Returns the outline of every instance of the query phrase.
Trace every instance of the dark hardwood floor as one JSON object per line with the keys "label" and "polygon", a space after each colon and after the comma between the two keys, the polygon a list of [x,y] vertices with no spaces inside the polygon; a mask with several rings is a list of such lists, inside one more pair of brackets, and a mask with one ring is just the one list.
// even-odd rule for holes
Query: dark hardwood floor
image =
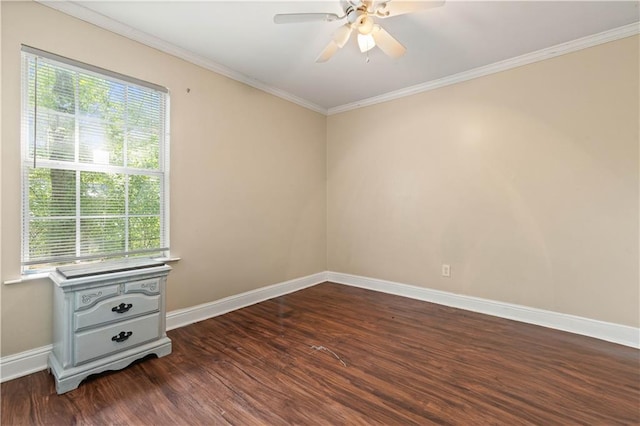
{"label": "dark hardwood floor", "polygon": [[335,284],[326,283],[167,333],[174,343],[171,356],[139,362],[122,371],[103,374],[85,381],[77,390],[57,396],[53,379],[46,371],[1,384],[2,425],[47,424],[130,424],[134,425],[293,424],[460,424],[469,425],[492,424],[577,424],[604,425],[640,423],[640,351],[594,339],[413,300]]}

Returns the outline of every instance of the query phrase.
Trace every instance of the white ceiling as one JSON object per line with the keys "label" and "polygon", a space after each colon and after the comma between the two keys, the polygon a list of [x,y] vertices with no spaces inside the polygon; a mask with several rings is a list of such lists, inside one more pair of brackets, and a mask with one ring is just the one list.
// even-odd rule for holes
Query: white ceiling
{"label": "white ceiling", "polygon": [[381,25],[408,49],[402,58],[392,59],[376,48],[369,53],[369,64],[357,48],[355,37],[327,63],[315,63],[315,58],[328,42],[334,30],[345,22],[319,22],[299,24],[273,24],[273,16],[277,13],[317,12],[343,13],[339,1],[237,1],[80,1],[49,5],[111,29],[133,35],[138,39],[206,65],[220,68],[227,74],[295,100],[314,109],[326,112],[371,98],[429,82],[574,40],[631,24],[639,20],[638,2],[553,1],[448,1],[444,6],[418,13],[379,20]]}

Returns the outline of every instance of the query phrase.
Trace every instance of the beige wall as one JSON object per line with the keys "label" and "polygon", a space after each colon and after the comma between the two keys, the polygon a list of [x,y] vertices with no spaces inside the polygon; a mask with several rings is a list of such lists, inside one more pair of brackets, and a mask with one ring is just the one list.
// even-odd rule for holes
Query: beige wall
{"label": "beige wall", "polygon": [[[639,40],[636,36],[426,93],[328,117],[328,270],[389,280],[634,326],[639,326],[638,225],[638,115]],[[451,264],[452,278],[440,277],[442,263]]]}
{"label": "beige wall", "polygon": [[[2,157],[2,150],[0,145],[0,277],[2,277],[2,243],[1,245],[2,237],[2,207],[3,203],[2,192],[2,175],[1,171]],[[1,29],[2,17],[2,8],[0,4],[0,139],[2,134],[2,120],[3,122],[2,113],[2,83],[1,85],[2,77],[1,55],[2,49],[2,33]],[[2,292],[0,289],[0,310],[2,305]],[[0,311],[0,333],[1,333],[2,323],[2,316]],[[1,340],[1,334],[0,335],[0,356],[1,354],[2,345]],[[0,282],[0,287],[2,284]]]}
{"label": "beige wall", "polygon": [[[169,279],[168,310],[179,309],[328,269],[524,305],[634,326],[639,326],[638,230],[638,136],[638,37],[629,38],[524,67],[364,109],[326,117],[34,3],[1,2],[2,47],[1,246],[0,279],[5,280],[19,277],[20,246],[19,143],[20,43],[26,44],[166,86],[171,90],[171,234],[173,254],[181,257]],[[41,279],[16,285],[1,285],[2,356],[50,344],[52,283]],[[452,264],[452,278],[440,277],[441,263]]]}
{"label": "beige wall", "polygon": [[[2,281],[19,277],[20,247],[20,47],[22,43],[168,87],[171,95],[171,242],[173,255],[183,257],[180,262],[174,263],[168,286],[168,309],[173,310],[207,302],[267,285],[326,270],[326,118],[321,115],[35,3],[2,2],[2,249]],[[46,280],[0,286],[2,297],[2,354],[6,355],[51,344],[52,284]]]}

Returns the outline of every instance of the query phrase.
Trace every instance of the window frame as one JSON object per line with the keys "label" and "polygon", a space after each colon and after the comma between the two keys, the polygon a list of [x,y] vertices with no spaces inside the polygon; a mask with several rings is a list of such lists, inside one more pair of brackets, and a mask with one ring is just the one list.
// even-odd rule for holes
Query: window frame
{"label": "window frame", "polygon": [[[125,258],[147,253],[155,254],[162,258],[170,258],[170,100],[169,91],[161,86],[98,67],[28,46],[22,44],[21,55],[22,70],[21,75],[21,167],[21,275],[26,276],[47,272],[62,264],[69,264],[106,259]],[[151,90],[160,94],[160,122],[158,126],[158,169],[147,169],[133,167],[124,162],[122,166],[114,165],[82,162],[77,153],[81,143],[79,131],[74,132],[73,140],[75,153],[73,161],[56,160],[37,158],[35,151],[31,157],[30,148],[35,147],[36,127],[31,134],[29,118],[31,114],[36,114],[29,108],[37,108],[38,101],[29,106],[29,88],[32,81],[27,74],[31,61],[43,61],[77,74],[83,73],[107,82],[122,84],[127,88],[132,86],[146,91]],[[130,199],[129,186],[130,177],[136,175],[157,177],[159,182],[159,215],[132,214],[129,203],[125,201],[125,209],[122,215],[113,215],[113,219],[121,218],[125,222],[124,251],[116,251],[110,250],[97,254],[82,255],[81,220],[87,218],[82,213],[81,206],[80,181],[82,172],[119,173],[125,177],[125,200]],[[30,234],[29,223],[31,216],[29,171],[34,169],[34,163],[50,169],[75,170],[74,182],[76,187],[74,215],[67,217],[76,221],[74,228],[76,233],[75,256],[67,255],[36,260],[30,257]],[[159,247],[151,249],[129,250],[129,217],[142,217],[159,216]],[[76,102],[73,114],[76,129],[82,116]],[[125,124],[125,131],[129,127]]]}

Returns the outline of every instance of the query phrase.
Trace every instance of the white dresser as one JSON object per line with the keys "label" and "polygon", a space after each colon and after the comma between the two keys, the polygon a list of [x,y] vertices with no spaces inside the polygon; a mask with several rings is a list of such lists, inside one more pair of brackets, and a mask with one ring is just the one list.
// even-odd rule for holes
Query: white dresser
{"label": "white dresser", "polygon": [[125,261],[105,262],[90,265],[62,267],[51,273],[50,277],[56,285],[54,291],[53,350],[49,358],[49,366],[56,380],[56,389],[59,394],[75,389],[89,375],[109,370],[121,369],[138,359],[150,354],[160,357],[171,354],[171,341],[166,335],[165,289],[167,276],[171,268],[163,263],[147,259],[134,259]]}

